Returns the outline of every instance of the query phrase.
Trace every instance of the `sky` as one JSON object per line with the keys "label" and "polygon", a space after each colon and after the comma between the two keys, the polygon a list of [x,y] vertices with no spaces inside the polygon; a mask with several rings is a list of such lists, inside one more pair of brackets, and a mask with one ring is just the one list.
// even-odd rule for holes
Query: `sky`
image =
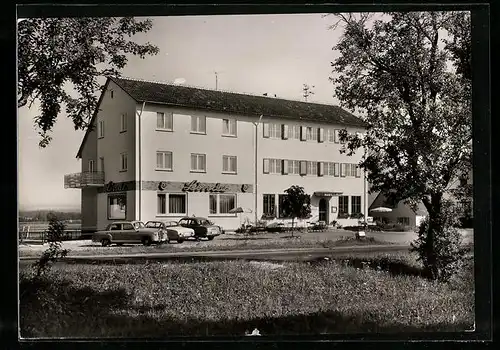
{"label": "sky", "polygon": [[[333,30],[328,29],[334,19],[330,16],[324,17],[320,14],[296,14],[290,15],[200,16],[166,17],[153,17],[153,28],[147,33],[134,36],[134,41],[142,43],[148,41],[160,48],[159,55],[144,58],[131,57],[122,72],[124,77],[173,83],[176,80],[187,85],[215,89],[215,72],[218,72],[218,89],[242,93],[259,94],[268,93],[281,98],[302,100],[302,84],[314,85],[314,94],[307,98],[309,102],[339,104],[334,97],[334,86],[328,79],[332,75],[331,62],[338,56],[332,49],[340,37],[341,29]],[[20,209],[80,209],[81,189],[64,189],[64,174],[81,172],[81,163],[75,158],[85,132],[74,130],[73,123],[61,112],[52,133],[53,140],[45,150],[38,147],[39,136],[33,125],[37,107],[35,103],[30,109],[24,107],[18,110],[18,200]]]}

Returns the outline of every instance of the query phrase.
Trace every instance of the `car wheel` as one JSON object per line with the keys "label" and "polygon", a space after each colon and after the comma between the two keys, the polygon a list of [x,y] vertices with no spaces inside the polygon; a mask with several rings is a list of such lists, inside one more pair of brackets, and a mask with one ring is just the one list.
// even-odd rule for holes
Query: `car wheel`
{"label": "car wheel", "polygon": [[180,244],[184,242],[184,240],[183,239],[179,239],[176,241]]}
{"label": "car wheel", "polygon": [[206,238],[209,240],[210,241],[214,239],[214,236],[210,236]]}
{"label": "car wheel", "polygon": [[109,239],[102,239],[101,242],[102,246],[105,247],[110,245],[111,243]]}
{"label": "car wheel", "polygon": [[142,242],[144,246],[150,246],[151,244],[151,239],[148,237],[146,237],[142,239]]}

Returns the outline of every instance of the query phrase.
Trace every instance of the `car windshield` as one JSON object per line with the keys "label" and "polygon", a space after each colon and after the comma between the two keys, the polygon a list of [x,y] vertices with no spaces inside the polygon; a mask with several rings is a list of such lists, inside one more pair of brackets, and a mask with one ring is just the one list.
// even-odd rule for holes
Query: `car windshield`
{"label": "car windshield", "polygon": [[167,224],[165,225],[171,227],[173,226],[177,226],[179,225],[178,222],[174,221],[172,221],[164,223]]}
{"label": "car windshield", "polygon": [[179,224],[188,224],[188,219],[181,219],[179,222]]}
{"label": "car windshield", "polygon": [[147,228],[157,228],[161,227],[161,223],[159,222],[147,222],[145,226]]}
{"label": "car windshield", "polygon": [[200,219],[199,222],[200,225],[211,225],[211,223],[206,219]]}

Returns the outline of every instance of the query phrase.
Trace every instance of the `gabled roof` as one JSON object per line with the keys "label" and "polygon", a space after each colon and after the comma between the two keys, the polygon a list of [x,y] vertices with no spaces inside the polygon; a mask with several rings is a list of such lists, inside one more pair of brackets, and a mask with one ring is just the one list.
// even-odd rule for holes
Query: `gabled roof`
{"label": "gabled roof", "polygon": [[[349,112],[337,106],[324,104],[313,103],[237,93],[162,83],[112,77],[109,77],[107,82],[112,81],[120,87],[138,103],[150,103],[208,111],[239,114],[257,117],[261,115],[265,117],[320,123],[325,123],[365,128],[367,124]],[[79,151],[77,157],[81,157],[81,150],[87,137],[86,133]],[[97,111],[92,120],[92,125],[95,118]]]}

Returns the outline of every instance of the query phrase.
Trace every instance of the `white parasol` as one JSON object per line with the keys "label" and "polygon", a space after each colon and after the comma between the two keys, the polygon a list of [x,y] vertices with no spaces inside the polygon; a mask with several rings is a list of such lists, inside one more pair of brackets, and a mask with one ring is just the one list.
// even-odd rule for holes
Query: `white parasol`
{"label": "white parasol", "polygon": [[[247,208],[239,207],[237,207],[230,210],[229,209],[229,213],[234,213],[238,214],[245,213],[252,213],[252,210]],[[241,217],[242,216],[238,215],[240,218],[240,228],[241,226]]]}
{"label": "white parasol", "polygon": [[383,213],[392,212],[392,209],[387,207],[379,207],[369,210],[370,212]]}

